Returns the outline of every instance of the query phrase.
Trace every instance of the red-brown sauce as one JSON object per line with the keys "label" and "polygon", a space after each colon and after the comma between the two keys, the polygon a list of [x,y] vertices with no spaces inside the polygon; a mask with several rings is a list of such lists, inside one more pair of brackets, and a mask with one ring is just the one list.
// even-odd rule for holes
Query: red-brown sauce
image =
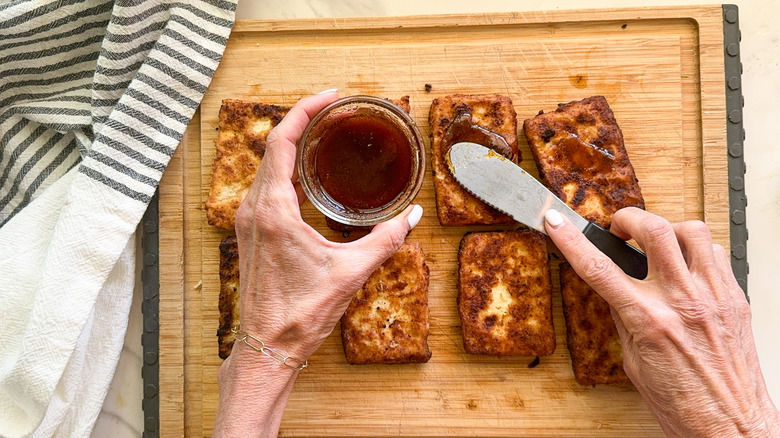
{"label": "red-brown sauce", "polygon": [[492,149],[503,156],[514,161],[514,152],[505,139],[500,135],[473,123],[471,114],[467,111],[461,110],[456,115],[448,127],[443,139],[445,150],[459,142],[472,142]]}
{"label": "red-brown sauce", "polygon": [[614,163],[614,157],[608,150],[589,143],[585,142],[576,135],[569,133],[556,145],[556,159],[566,162],[571,172],[575,172],[586,178],[591,178],[600,175],[606,175],[611,173]]}
{"label": "red-brown sauce", "polygon": [[410,179],[412,163],[412,152],[406,134],[390,121],[380,117],[356,115],[338,121],[324,133],[320,141],[315,159],[315,171],[325,191],[336,201],[348,208],[359,209],[368,209],[380,207],[393,201],[406,187]]}

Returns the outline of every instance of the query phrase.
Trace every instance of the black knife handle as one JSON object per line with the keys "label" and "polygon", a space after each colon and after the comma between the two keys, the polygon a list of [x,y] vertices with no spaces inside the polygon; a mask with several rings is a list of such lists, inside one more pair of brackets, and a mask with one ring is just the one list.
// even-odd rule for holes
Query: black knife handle
{"label": "black knife handle", "polygon": [[643,279],[647,276],[648,268],[646,255],[642,252],[608,231],[593,223],[589,222],[583,230],[583,234],[599,249],[605,254],[628,275],[638,279]]}

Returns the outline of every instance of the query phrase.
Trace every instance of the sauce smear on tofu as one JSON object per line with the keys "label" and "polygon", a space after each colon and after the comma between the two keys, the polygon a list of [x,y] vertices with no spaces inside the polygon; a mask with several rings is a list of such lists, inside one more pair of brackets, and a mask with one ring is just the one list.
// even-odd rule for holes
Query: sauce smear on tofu
{"label": "sauce smear on tofu", "polygon": [[409,182],[412,165],[412,153],[407,136],[391,122],[380,117],[356,116],[340,120],[322,136],[315,159],[316,173],[325,191],[336,201],[348,208],[357,209],[370,209],[380,207],[393,201],[405,188]]}
{"label": "sauce smear on tofu", "polygon": [[558,142],[554,150],[555,158],[561,162],[568,161],[571,173],[577,173],[584,178],[596,178],[600,175],[607,175],[614,171],[613,169],[615,157],[608,150],[589,143],[585,142],[575,134],[567,133],[567,135]]}
{"label": "sauce smear on tofu", "polygon": [[514,152],[503,136],[482,127],[473,122],[471,113],[462,109],[456,115],[448,127],[443,139],[445,147],[448,149],[453,145],[459,142],[469,142],[478,144],[491,149],[510,160],[514,161]]}

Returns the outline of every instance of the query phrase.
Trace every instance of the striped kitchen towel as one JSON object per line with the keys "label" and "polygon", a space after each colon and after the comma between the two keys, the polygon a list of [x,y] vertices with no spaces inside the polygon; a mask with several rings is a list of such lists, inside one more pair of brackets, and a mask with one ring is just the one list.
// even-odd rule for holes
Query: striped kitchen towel
{"label": "striped kitchen towel", "polygon": [[185,129],[200,102],[223,53],[235,15],[235,0],[141,1],[68,0],[48,1],[11,0],[0,5],[0,314],[0,436],[89,436],[114,372],[124,338],[135,276],[134,232]]}

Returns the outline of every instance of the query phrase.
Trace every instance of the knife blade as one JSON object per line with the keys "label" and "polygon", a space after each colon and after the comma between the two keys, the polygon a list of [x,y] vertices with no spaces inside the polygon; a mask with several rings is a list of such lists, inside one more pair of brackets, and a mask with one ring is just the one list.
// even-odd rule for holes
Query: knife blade
{"label": "knife blade", "polygon": [[507,214],[527,226],[546,234],[544,219],[545,212],[551,208],[557,210],[578,228],[592,243],[609,257],[630,276],[641,279],[647,276],[647,260],[644,253],[606,230],[579,215],[532,176],[516,164],[492,150],[476,143],[460,142],[453,145],[449,150],[446,157],[447,164],[456,181],[467,190],[491,206]]}

